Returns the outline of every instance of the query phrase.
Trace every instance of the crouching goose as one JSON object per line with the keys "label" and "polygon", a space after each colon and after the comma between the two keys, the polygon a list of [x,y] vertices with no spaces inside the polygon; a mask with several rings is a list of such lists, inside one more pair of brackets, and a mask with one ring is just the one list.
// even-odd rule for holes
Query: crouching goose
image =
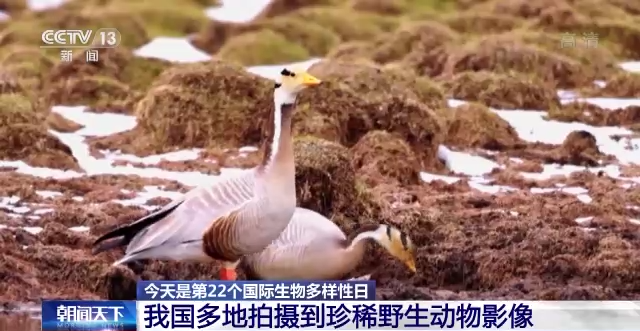
{"label": "crouching goose", "polygon": [[277,238],[289,223],[296,207],[295,182],[295,171],[291,128],[293,112],[297,94],[306,88],[320,84],[320,80],[303,71],[295,72],[285,68],[281,73],[281,80],[276,83],[273,96],[275,105],[268,130],[268,138],[264,142],[264,154],[261,164],[254,168],[243,171],[232,177],[224,178],[212,185],[196,188],[162,208],[132,223],[113,230],[94,241],[94,254],[127,245],[125,256],[113,264],[115,265],[145,259],[193,261],[209,261],[216,260],[224,262],[219,277],[224,280],[235,280],[235,269],[242,256],[262,251]]}
{"label": "crouching goose", "polygon": [[365,254],[367,241],[372,240],[378,243],[392,255],[404,263],[411,271],[416,272],[413,243],[407,235],[396,228],[388,225],[382,225],[364,226],[347,238],[339,227],[330,220],[315,211],[302,208],[296,208],[293,218],[282,234],[262,252],[246,255],[242,260],[240,265],[249,280],[339,280],[344,279],[346,275],[355,269]]}

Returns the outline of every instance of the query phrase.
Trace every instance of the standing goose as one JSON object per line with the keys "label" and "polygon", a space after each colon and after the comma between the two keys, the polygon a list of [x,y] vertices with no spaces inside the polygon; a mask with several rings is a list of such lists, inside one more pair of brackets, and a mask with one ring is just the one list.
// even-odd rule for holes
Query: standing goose
{"label": "standing goose", "polygon": [[249,280],[282,280],[286,279],[313,280],[341,280],[358,266],[365,254],[367,241],[372,240],[378,243],[392,255],[404,263],[411,271],[416,272],[413,243],[407,235],[396,228],[388,225],[380,225],[364,226],[348,238],[335,223],[315,211],[302,208],[296,208],[294,215],[288,226],[276,240],[263,251],[245,256],[241,262],[241,267]]}
{"label": "standing goose", "polygon": [[275,105],[268,130],[268,139],[264,141],[264,154],[261,164],[254,168],[246,170],[232,177],[228,177],[210,186],[196,188],[157,211],[103,235],[94,242],[94,254],[127,245],[125,256],[113,264],[116,265],[137,260],[148,259],[194,261],[207,261],[218,260],[223,262],[219,279],[234,280],[236,267],[242,256],[262,251],[286,228],[296,208],[295,173],[291,124],[297,94],[306,88],[320,84],[320,80],[303,71],[292,71],[284,68],[281,73],[281,81],[275,84],[274,95]]}

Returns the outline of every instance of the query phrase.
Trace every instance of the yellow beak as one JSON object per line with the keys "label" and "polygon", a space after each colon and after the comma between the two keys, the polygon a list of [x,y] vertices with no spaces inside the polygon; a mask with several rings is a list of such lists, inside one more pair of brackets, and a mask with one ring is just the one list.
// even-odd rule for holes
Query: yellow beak
{"label": "yellow beak", "polygon": [[417,271],[415,263],[415,260],[411,259],[405,262],[406,266],[414,273],[418,272]]}
{"label": "yellow beak", "polygon": [[302,85],[309,87],[312,86],[316,86],[320,84],[321,82],[322,81],[313,76],[307,73],[304,73],[302,79]]}

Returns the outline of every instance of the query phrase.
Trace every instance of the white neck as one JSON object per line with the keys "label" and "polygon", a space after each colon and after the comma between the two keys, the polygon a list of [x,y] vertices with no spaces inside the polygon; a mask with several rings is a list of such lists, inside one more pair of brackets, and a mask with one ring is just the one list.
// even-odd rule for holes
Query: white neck
{"label": "white neck", "polygon": [[282,129],[282,104],[292,104],[295,102],[296,98],[294,94],[288,92],[282,88],[277,88],[274,92],[274,129],[273,136],[271,144],[271,152],[270,159],[268,164],[272,164],[278,151]]}
{"label": "white neck", "polygon": [[381,226],[376,229],[377,230],[363,232],[357,235],[352,241],[350,245],[346,250],[351,251],[363,244],[369,239],[372,239],[384,246],[385,246],[383,238],[385,229]]}

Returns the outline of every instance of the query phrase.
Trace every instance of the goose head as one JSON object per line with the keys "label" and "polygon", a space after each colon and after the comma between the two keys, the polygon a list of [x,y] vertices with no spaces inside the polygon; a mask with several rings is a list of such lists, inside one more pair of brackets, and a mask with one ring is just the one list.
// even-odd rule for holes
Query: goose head
{"label": "goose head", "polygon": [[280,79],[276,81],[274,94],[277,101],[278,101],[282,104],[290,104],[294,102],[298,94],[299,93],[307,88],[319,85],[322,81],[301,69],[290,69],[284,68],[280,74]]}
{"label": "goose head", "polygon": [[413,243],[409,236],[397,228],[386,224],[384,225],[380,225],[376,231],[378,235],[376,237],[377,241],[393,256],[405,264],[412,272],[416,273],[415,254],[415,248]]}

